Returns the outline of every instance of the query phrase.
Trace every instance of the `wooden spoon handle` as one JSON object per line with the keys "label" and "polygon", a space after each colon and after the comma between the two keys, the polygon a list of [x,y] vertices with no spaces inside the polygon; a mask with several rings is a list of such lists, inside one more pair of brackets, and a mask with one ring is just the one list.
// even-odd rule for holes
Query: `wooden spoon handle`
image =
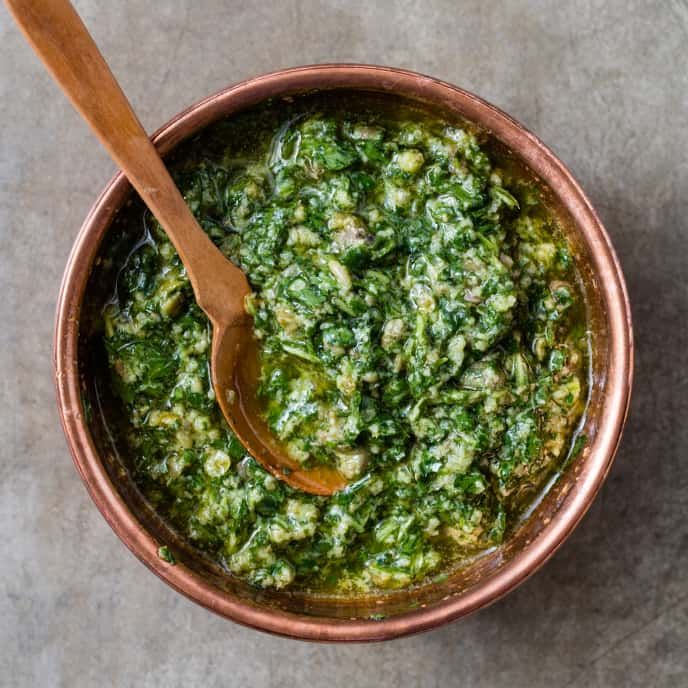
{"label": "wooden spoon handle", "polygon": [[[217,275],[227,271],[227,260],[198,225],[157,152],[132,109],[126,97],[82,21],[68,0],[6,0],[7,6],[35,51],[79,112],[89,124],[105,147],[166,231],[185,264],[199,304],[206,312],[214,310],[208,299],[214,300],[218,292]],[[237,278],[244,279],[237,267]]]}

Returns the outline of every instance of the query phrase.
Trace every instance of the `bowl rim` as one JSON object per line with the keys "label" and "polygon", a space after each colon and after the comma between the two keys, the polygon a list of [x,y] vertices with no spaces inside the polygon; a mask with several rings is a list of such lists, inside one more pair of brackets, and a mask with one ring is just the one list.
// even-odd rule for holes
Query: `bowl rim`
{"label": "bowl rim", "polygon": [[116,534],[140,561],[174,589],[210,610],[243,625],[286,637],[319,641],[370,641],[388,639],[428,630],[471,613],[501,598],[540,568],[564,542],[587,511],[610,470],[628,412],[633,377],[633,343],[630,307],[623,274],[607,233],[585,193],[564,164],[537,137],[504,112],[474,94],[440,80],[407,70],[372,65],[335,63],[302,66],[276,71],[231,85],[185,109],[159,128],[151,138],[164,154],[193,133],[222,116],[276,96],[312,90],[354,89],[395,93],[420,100],[426,96],[437,106],[443,104],[491,132],[532,168],[559,196],[566,198],[566,205],[595,262],[594,270],[604,303],[609,335],[607,390],[597,434],[580,476],[567,498],[538,536],[496,572],[458,596],[381,620],[314,617],[258,605],[220,590],[181,563],[172,566],[158,557],[158,543],[139,523],[110,480],[88,428],[82,401],[78,351],[80,310],[92,264],[115,210],[119,208],[130,187],[121,171],[110,180],[90,210],[76,238],[65,269],[57,303],[53,355],[54,374],[60,418],[74,463],[93,501]]}

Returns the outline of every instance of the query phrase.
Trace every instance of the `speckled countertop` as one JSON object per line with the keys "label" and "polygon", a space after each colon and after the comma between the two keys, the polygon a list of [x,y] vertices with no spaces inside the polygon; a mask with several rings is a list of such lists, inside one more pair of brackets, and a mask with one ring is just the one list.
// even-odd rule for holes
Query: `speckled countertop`
{"label": "speckled countertop", "polygon": [[688,686],[688,123],[688,4],[685,0],[643,1],[389,1],[261,2],[165,0],[158,2],[77,0],[78,7],[150,131],[194,100],[237,80],[284,66],[325,61],[358,61],[396,65],[428,73],[475,91],[515,116],[551,145],[578,177],[604,220],[625,270],[634,311],[637,350],[635,394],[625,436],[611,474],[596,503],[573,536],[546,567],[506,599],[461,622],[424,635],[376,646],[320,646],[274,638],[230,624],[177,595],[140,565],[112,533],[88,497],[67,455],[55,407],[50,364],[53,311],[62,270],[76,230],[114,168],[20,37],[3,8],[0,17],[0,409],[0,686],[329,686],[478,686],[487,688]]}

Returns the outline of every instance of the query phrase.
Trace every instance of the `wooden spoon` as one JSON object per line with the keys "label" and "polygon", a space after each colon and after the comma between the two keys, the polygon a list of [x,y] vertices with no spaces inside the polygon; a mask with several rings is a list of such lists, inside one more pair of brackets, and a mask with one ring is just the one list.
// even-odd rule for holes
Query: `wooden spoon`
{"label": "wooden spoon", "polygon": [[262,420],[256,393],[259,367],[257,347],[252,334],[251,319],[244,310],[244,299],[251,292],[246,276],[222,254],[197,223],[84,24],[68,0],[6,0],[7,5],[32,47],[142,198],[169,236],[184,264],[198,303],[213,325],[211,361],[212,380],[217,400],[229,425],[252,456],[274,475],[295,488],[315,494],[328,495],[346,486],[346,480],[335,468],[321,467],[306,471],[290,458]]}

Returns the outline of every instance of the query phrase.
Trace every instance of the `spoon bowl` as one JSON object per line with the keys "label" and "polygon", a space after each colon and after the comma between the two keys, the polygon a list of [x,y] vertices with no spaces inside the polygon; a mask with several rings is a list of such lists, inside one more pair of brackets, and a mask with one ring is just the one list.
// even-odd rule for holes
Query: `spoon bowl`
{"label": "spoon bowl", "polygon": [[272,433],[263,419],[258,394],[258,388],[260,372],[258,346],[253,334],[251,318],[247,314],[244,319],[234,323],[214,322],[211,355],[211,376],[217,402],[230,426],[247,450],[265,468],[276,477],[297,489],[314,494],[327,496],[346,487],[347,481],[336,469],[325,466],[304,470],[297,461],[293,460]]}

